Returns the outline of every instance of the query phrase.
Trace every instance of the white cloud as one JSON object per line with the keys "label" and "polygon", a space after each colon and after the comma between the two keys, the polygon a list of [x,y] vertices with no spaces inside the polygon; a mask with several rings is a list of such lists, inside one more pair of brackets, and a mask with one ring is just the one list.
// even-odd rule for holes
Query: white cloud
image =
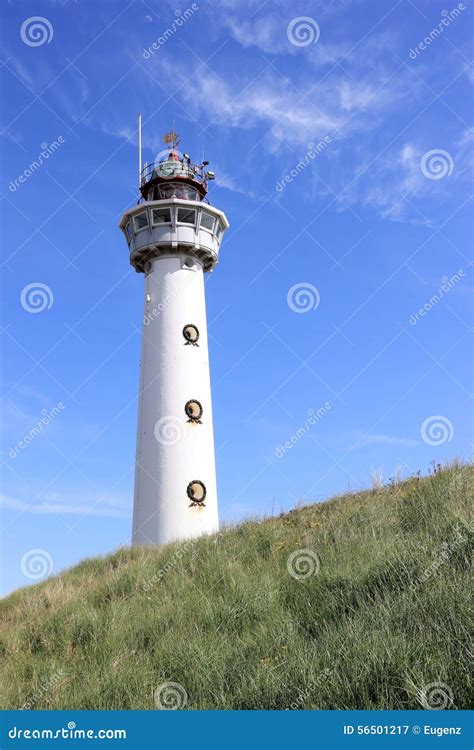
{"label": "white cloud", "polygon": [[[432,215],[432,211],[425,208],[425,200],[431,200],[438,195],[449,195],[448,181],[460,183],[471,180],[472,144],[474,137],[472,131],[464,130],[450,147],[443,142],[441,146],[436,138],[427,149],[427,144],[407,142],[393,149],[378,159],[366,169],[360,180],[343,193],[344,200],[351,205],[361,201],[367,206],[375,209],[385,218],[395,221],[407,221],[411,223],[430,226],[434,223],[425,214]],[[428,179],[422,170],[422,158],[431,150],[447,151],[446,160],[452,159],[452,173],[440,179]]]}
{"label": "white cloud", "polygon": [[414,439],[396,436],[381,434],[370,434],[364,436],[357,440],[357,445],[361,447],[363,446],[376,445],[403,446],[413,446],[417,445],[417,441]]}
{"label": "white cloud", "polygon": [[[375,116],[390,104],[393,108],[399,100],[402,86],[387,91],[383,87],[377,88],[381,82],[376,74],[351,80],[341,71],[335,72],[318,84],[311,75],[307,75],[305,81],[298,81],[298,89],[286,78],[273,69],[256,75],[254,71],[246,76],[229,73],[224,78],[210,69],[201,67],[193,71],[183,65],[170,67],[162,57],[152,61],[154,76],[167,87],[174,86],[189,118],[208,128],[215,125],[248,130],[258,127],[268,128],[269,133],[262,144],[269,151],[280,149],[282,140],[291,145],[301,145],[315,139],[319,140],[342,127],[348,136],[356,131],[372,128],[377,122]],[[354,115],[348,123],[348,114]]]}
{"label": "white cloud", "polygon": [[125,518],[130,516],[131,501],[129,497],[119,493],[107,492],[88,493],[84,491],[80,493],[48,494],[42,499],[27,500],[9,495],[0,495],[0,505],[1,509],[36,514],[73,515],[82,516],[120,517]]}

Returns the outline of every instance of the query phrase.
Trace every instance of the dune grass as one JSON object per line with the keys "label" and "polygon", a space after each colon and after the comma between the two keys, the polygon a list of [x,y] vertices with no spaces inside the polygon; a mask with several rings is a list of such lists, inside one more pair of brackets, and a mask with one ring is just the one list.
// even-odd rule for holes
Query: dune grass
{"label": "dune grass", "polygon": [[1,603],[2,708],[50,709],[149,709],[176,704],[187,709],[418,709],[430,707],[467,708],[472,697],[469,664],[469,620],[470,563],[473,541],[470,522],[474,468],[455,464],[431,476],[356,494],[349,494],[275,518],[251,522],[193,542],[177,543],[161,549],[125,548],[105,558],[86,560],[63,574],[15,593]]}

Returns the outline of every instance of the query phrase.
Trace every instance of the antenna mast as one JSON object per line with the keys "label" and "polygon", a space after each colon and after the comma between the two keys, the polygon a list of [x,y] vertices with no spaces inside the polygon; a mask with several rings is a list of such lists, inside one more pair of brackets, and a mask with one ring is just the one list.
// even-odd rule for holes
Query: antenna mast
{"label": "antenna mast", "polygon": [[138,186],[140,190],[141,184],[142,160],[142,115],[140,111],[138,114],[138,157],[139,163]]}

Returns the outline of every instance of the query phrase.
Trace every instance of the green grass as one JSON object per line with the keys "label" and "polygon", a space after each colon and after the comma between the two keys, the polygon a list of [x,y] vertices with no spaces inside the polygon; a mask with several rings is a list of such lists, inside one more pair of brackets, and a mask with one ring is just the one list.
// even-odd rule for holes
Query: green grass
{"label": "green grass", "polygon": [[[427,686],[440,683],[447,709],[468,708],[472,697],[469,667],[469,619],[470,563],[473,539],[469,530],[474,468],[455,464],[427,478],[410,480],[395,486],[338,497],[322,504],[307,506],[278,518],[249,522],[195,542],[179,543],[160,549],[127,548],[105,558],[86,560],[61,575],[17,592],[1,603],[2,708],[52,709],[155,709],[154,691],[165,683],[178,683],[187,695],[186,709],[420,709],[433,699]],[[290,575],[287,568],[288,557],[299,548],[315,552],[320,562],[319,571],[299,581]]]}

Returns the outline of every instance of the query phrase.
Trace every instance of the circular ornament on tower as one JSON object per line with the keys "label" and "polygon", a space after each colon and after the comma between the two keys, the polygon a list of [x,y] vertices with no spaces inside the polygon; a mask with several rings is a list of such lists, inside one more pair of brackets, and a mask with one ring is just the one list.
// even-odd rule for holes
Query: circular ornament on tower
{"label": "circular ornament on tower", "polygon": [[185,345],[190,345],[199,346],[198,341],[200,335],[197,327],[193,324],[188,324],[184,326],[182,333],[185,340]]}
{"label": "circular ornament on tower", "polygon": [[201,419],[203,413],[203,409],[201,403],[195,399],[190,399],[185,405],[185,412],[188,418],[188,422],[197,423],[202,424]]}
{"label": "circular ornament on tower", "polygon": [[205,507],[204,501],[207,493],[206,488],[203,482],[199,480],[192,480],[188,485],[187,490],[187,494],[191,502],[189,507],[193,507],[197,506],[201,507]]}

